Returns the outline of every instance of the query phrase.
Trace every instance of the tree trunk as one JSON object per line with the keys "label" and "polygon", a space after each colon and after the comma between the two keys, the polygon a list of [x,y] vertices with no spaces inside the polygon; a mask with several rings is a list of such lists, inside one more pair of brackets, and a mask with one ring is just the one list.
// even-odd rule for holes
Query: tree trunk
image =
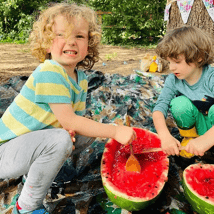
{"label": "tree trunk", "polygon": [[[195,26],[205,31],[210,34],[214,37],[214,23],[207,11],[207,10],[202,0],[195,0],[192,7],[188,20],[186,24],[187,25]],[[171,1],[171,7],[169,13],[169,19],[167,25],[167,30],[179,27],[186,25],[183,23],[179,9],[177,5],[177,1]],[[168,4],[170,1],[171,0],[168,0]]]}

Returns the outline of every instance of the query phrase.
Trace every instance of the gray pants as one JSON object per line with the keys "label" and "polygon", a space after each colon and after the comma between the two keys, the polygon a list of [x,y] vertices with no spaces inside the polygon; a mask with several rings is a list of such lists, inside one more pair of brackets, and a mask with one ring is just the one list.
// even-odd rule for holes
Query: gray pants
{"label": "gray pants", "polygon": [[[20,206],[24,209],[29,210],[34,210],[41,206],[47,192],[57,174],[64,163],[69,156],[72,152],[72,148],[73,144],[71,140],[70,136],[68,132],[62,129],[50,129],[46,130],[41,130],[28,133],[11,140],[0,146],[0,179],[12,178],[16,178],[25,174],[28,175],[20,196],[18,201]],[[85,137],[85,139],[77,136],[75,144],[77,151],[88,145],[94,141],[94,139]]]}

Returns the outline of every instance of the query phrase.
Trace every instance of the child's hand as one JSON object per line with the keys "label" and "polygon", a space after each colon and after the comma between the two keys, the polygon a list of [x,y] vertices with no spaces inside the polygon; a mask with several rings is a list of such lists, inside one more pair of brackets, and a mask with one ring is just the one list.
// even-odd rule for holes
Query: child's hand
{"label": "child's hand", "polygon": [[[76,139],[75,140],[75,135],[76,133],[74,131],[70,130],[68,130],[69,135],[70,134],[72,142],[74,143]],[[75,150],[75,147],[74,144],[72,150]]]}
{"label": "child's hand", "polygon": [[210,149],[213,145],[213,143],[208,141],[209,140],[203,140],[203,138],[199,137],[198,136],[197,138],[190,140],[185,149],[188,152],[193,154],[197,156],[203,156],[206,151]]}
{"label": "child's hand", "polygon": [[159,136],[161,140],[161,146],[164,152],[168,155],[177,155],[178,157],[179,153],[180,142],[175,138],[171,135],[164,134],[163,136]]}
{"label": "child's hand", "polygon": [[120,143],[125,145],[130,143],[136,139],[136,134],[134,130],[130,127],[124,126],[116,126],[116,133],[114,139]]}

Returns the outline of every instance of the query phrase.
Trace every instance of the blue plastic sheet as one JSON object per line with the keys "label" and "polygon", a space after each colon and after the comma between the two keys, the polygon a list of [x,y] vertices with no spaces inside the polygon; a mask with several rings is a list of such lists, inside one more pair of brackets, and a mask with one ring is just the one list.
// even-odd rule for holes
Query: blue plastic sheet
{"label": "blue plastic sheet", "polygon": [[[128,114],[131,119],[131,126],[143,128],[156,132],[152,121],[152,110],[163,86],[166,76],[158,76],[147,73],[139,75],[135,74],[127,76],[123,76],[116,74],[104,74],[99,71],[87,71],[89,82],[89,92],[87,98],[87,106],[86,117],[104,123],[108,123],[125,124],[125,118]],[[61,213],[66,214],[71,213],[108,214],[112,213],[119,214],[128,214],[128,211],[123,210],[112,203],[107,197],[103,188],[100,173],[100,163],[105,144],[108,139],[96,139],[91,145],[81,152],[68,158],[48,192],[47,196],[44,202],[47,210],[53,213]],[[182,180],[182,174],[183,170],[187,165],[201,160],[195,158],[186,162],[176,157],[170,157],[170,166],[168,179],[159,199],[153,205],[142,211],[132,213],[173,213],[193,214],[193,211],[183,195]],[[14,204],[15,199],[22,188],[22,184],[20,178],[9,182],[0,181],[0,213],[11,210]],[[0,86],[0,117],[8,106],[19,92],[21,88],[27,79],[27,77],[13,77],[5,84]],[[180,140],[179,132],[169,112],[167,122],[170,131],[176,138]]]}

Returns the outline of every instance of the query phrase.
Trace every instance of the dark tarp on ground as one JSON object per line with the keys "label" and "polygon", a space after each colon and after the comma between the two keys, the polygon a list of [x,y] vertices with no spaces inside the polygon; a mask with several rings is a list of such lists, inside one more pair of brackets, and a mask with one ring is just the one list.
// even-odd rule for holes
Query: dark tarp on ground
{"label": "dark tarp on ground", "polygon": [[[125,124],[125,116],[128,114],[131,118],[131,126],[143,128],[155,132],[152,120],[152,116],[151,112],[163,86],[166,76],[158,76],[148,73],[143,73],[142,76],[135,74],[127,76],[104,74],[98,71],[89,71],[87,73],[89,80],[89,92],[87,98],[87,108],[86,117],[105,123],[110,123]],[[104,139],[96,139],[93,144],[79,154],[68,158],[55,180],[46,197],[45,204],[47,210],[53,213],[74,214],[82,213],[95,214],[128,214],[128,211],[122,210],[110,202],[106,196],[102,185],[100,173],[100,163],[106,140]],[[181,163],[179,158],[175,157],[170,157],[170,166],[168,180],[158,200],[151,206],[143,211],[145,213],[168,213],[193,214],[191,207],[184,197],[181,183],[182,179],[182,171],[184,167]],[[12,209],[18,193],[21,191],[22,185],[19,178],[0,182],[0,214]],[[0,86],[0,117],[8,106],[19,92],[28,77],[16,77],[11,78],[6,84]],[[176,138],[180,140],[177,128],[169,112],[167,123],[171,132]],[[202,160],[192,159],[190,163]],[[142,211],[132,213],[135,214],[142,213]]]}

